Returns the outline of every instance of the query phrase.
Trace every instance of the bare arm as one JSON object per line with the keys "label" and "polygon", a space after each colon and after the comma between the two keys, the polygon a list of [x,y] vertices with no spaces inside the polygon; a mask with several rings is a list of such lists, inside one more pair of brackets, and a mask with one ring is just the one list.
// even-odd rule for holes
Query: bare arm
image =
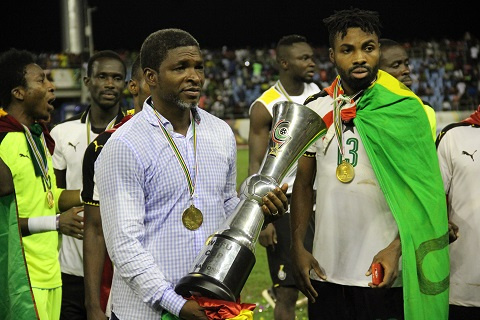
{"label": "bare arm", "polygon": [[295,181],[293,187],[291,205],[291,229],[292,245],[291,249],[293,266],[293,271],[296,284],[300,291],[313,303],[318,295],[311,284],[309,273],[312,269],[321,279],[326,279],[325,275],[318,262],[313,256],[304,246],[304,240],[311,216],[313,213],[313,193],[314,180],[316,172],[316,161],[314,157],[308,157],[302,156],[299,160]]}
{"label": "bare arm", "polygon": [[106,247],[101,222],[100,210],[98,206],[93,206],[86,204],[84,212],[84,236],[83,253],[85,292],[85,304],[87,311],[87,317],[89,320],[94,319],[107,319],[101,307],[100,300],[100,292],[102,279],[102,275],[106,253]]}
{"label": "bare arm", "polygon": [[249,146],[249,176],[257,173],[267,150],[269,139],[269,134],[271,127],[272,118],[264,105],[257,101],[251,108],[250,123],[249,138],[248,142]]}
{"label": "bare arm", "polygon": [[61,194],[58,201],[59,201],[59,210],[63,212],[73,207],[78,206],[82,206],[83,204],[80,200],[80,190],[64,190]]}
{"label": "bare arm", "polygon": [[304,248],[304,240],[311,216],[313,213],[313,185],[316,172],[316,165],[315,158],[301,156],[298,161],[298,166],[295,181],[293,186],[291,204],[291,222],[292,244],[292,250],[296,251]]}

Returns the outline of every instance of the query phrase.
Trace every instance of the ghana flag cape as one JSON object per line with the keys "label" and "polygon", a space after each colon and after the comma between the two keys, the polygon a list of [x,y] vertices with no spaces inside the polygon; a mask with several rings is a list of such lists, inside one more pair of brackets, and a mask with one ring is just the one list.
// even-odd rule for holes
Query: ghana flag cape
{"label": "ghana flag cape", "polygon": [[400,235],[402,251],[402,268],[405,320],[448,319],[449,295],[449,252],[448,225],[445,195],[434,142],[432,140],[429,123],[421,101],[415,94],[387,73],[379,70],[377,80],[364,93],[357,103],[357,111],[354,121],[386,200],[397,223]]}
{"label": "ghana flag cape", "polygon": [[29,320],[38,318],[25,260],[18,222],[18,218],[16,202],[14,192],[12,194],[0,197],[0,246],[1,250],[0,257],[0,311],[1,319]]}

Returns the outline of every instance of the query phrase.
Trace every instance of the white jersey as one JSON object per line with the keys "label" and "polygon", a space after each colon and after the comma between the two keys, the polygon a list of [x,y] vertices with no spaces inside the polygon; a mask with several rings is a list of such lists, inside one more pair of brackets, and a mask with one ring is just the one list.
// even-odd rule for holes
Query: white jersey
{"label": "white jersey", "polygon": [[[251,107],[257,102],[262,103],[273,118],[273,106],[278,102],[287,101],[291,101],[300,104],[304,104],[305,100],[312,95],[320,91],[319,87],[314,83],[304,83],[304,89],[301,95],[295,96],[289,96],[284,89],[280,81],[277,81],[275,85],[271,87],[262,94],[259,98],[254,101],[250,107],[249,114],[251,111]],[[287,193],[291,194],[292,189],[295,175],[296,174],[297,164],[294,164],[286,174],[284,179],[280,185],[284,183],[288,183],[288,189]]]}
{"label": "white jersey", "polygon": [[443,178],[445,191],[448,196],[448,210],[450,220],[459,227],[459,238],[450,245],[450,259],[451,263],[450,278],[450,304],[472,307],[470,306],[480,307],[480,272],[478,268],[480,264],[480,256],[477,251],[480,245],[480,127],[469,126],[456,126],[446,131],[439,143],[437,149],[441,173]]}
{"label": "white jersey", "polygon": [[[77,115],[55,126],[51,131],[51,135],[55,142],[55,149],[52,158],[54,168],[58,170],[66,170],[66,189],[71,190],[82,189],[82,166],[84,154],[88,144],[94,140],[98,135],[92,131],[88,119],[88,110],[82,114]],[[61,248],[59,254],[59,259],[62,273],[83,277],[83,241],[66,235],[62,235],[62,239]],[[113,126],[115,119],[114,119],[109,126]],[[79,213],[83,217],[83,212]]]}
{"label": "white jersey", "polygon": [[[316,176],[316,182],[317,186],[314,241],[312,253],[324,270],[329,282],[351,286],[367,287],[372,278],[364,276],[371,264],[374,256],[381,250],[385,248],[394,240],[398,233],[397,225],[383,194],[361,140],[356,127],[343,125],[343,141],[345,158],[353,165],[355,172],[354,180],[349,183],[341,183],[336,176],[336,168],[342,159],[335,134],[325,136],[314,143],[307,151],[316,154],[317,171]],[[331,120],[332,104],[332,99],[328,96],[318,98],[307,105],[319,114],[328,126],[332,123],[326,119],[326,114]],[[396,281],[395,286],[401,285],[401,276]],[[316,280],[321,280],[313,273],[312,278]]]}

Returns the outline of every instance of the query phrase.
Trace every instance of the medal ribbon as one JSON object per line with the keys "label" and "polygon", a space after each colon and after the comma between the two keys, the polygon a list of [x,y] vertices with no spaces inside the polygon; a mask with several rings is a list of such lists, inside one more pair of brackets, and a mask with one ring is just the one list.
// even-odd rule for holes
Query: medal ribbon
{"label": "medal ribbon", "polygon": [[338,81],[334,88],[333,95],[333,102],[334,122],[334,126],[338,144],[338,147],[342,158],[342,162],[345,158],[344,156],[343,135],[343,129],[341,115],[341,107],[345,104],[346,100],[349,101],[345,96],[339,94],[339,90],[341,90],[340,86],[339,86]]}
{"label": "medal ribbon", "polygon": [[34,167],[37,168],[37,166],[40,170],[46,185],[49,191],[51,188],[51,182],[48,175],[48,165],[45,153],[45,151],[47,148],[43,132],[40,135],[40,140],[43,147],[43,154],[38,148],[34,138],[31,133],[29,128],[22,124],[24,128],[25,132],[25,136],[34,156],[32,160],[34,163]]}
{"label": "medal ribbon", "polygon": [[293,102],[290,98],[288,94],[281,83],[280,80],[278,80],[276,86],[277,90],[279,91],[286,97],[288,101]]}
{"label": "medal ribbon", "polygon": [[193,116],[191,122],[193,130],[194,144],[195,169],[195,182],[193,182],[187,166],[180,152],[173,139],[164,126],[158,113],[152,106],[154,112],[158,119],[161,128],[169,144],[177,158],[182,168],[187,179],[188,186],[191,198],[192,200],[194,195],[197,174],[198,165],[197,167],[196,149],[196,137],[195,122]]}
{"label": "medal ribbon", "polygon": [[[343,95],[343,91],[338,81],[334,87],[333,94],[333,104],[334,122],[335,134],[337,138],[340,154],[341,152],[342,160],[343,162],[345,159],[344,153],[343,136],[343,127],[341,113],[341,109],[348,104],[355,103],[354,99],[363,92],[363,90],[359,91],[351,98],[345,95]],[[355,106],[352,107],[355,108]]]}

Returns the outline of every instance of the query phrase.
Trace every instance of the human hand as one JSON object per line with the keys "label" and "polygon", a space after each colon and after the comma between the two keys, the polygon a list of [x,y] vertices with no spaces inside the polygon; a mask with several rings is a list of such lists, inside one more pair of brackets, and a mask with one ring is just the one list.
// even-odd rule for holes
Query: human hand
{"label": "human hand", "polygon": [[265,229],[261,231],[258,240],[259,243],[264,247],[272,246],[274,250],[275,248],[275,244],[277,244],[277,240],[276,229],[272,223],[269,223]]}
{"label": "human hand", "polygon": [[449,244],[453,243],[454,242],[458,239],[459,235],[459,228],[456,224],[449,220],[448,222],[449,240]]}
{"label": "human hand", "polygon": [[73,207],[68,210],[60,215],[59,222],[59,232],[65,235],[73,237],[77,239],[83,239],[84,229],[84,217],[78,215],[79,212],[83,212],[84,208],[83,206],[79,207]]}
{"label": "human hand", "polygon": [[307,251],[304,247],[300,247],[296,248],[292,247],[291,252],[293,268],[293,273],[295,281],[297,287],[308,299],[311,303],[315,303],[315,299],[318,297],[318,293],[314,289],[311,283],[310,276],[310,270],[313,270],[321,279],[326,280],[325,271],[320,266],[318,262],[311,253]]}
{"label": "human hand", "polygon": [[284,183],[281,188],[277,187],[272,191],[268,192],[262,199],[263,201],[262,210],[265,216],[266,223],[273,221],[277,219],[285,214],[288,208],[288,200],[286,194],[288,188],[288,184]]}
{"label": "human hand", "polygon": [[205,313],[204,308],[199,305],[195,300],[187,300],[187,301],[182,308],[179,315],[181,319],[192,320],[197,320],[195,319],[204,320],[208,320],[208,318]]}
{"label": "human hand", "polygon": [[378,285],[374,284],[370,281],[368,284],[369,287],[374,288],[387,288],[391,287],[398,276],[399,272],[398,269],[399,261],[401,254],[401,246],[399,238],[397,238],[388,246],[384,249],[379,252],[375,255],[369,268],[365,275],[370,277],[372,274],[372,263],[379,263],[383,267],[384,273],[383,279]]}

